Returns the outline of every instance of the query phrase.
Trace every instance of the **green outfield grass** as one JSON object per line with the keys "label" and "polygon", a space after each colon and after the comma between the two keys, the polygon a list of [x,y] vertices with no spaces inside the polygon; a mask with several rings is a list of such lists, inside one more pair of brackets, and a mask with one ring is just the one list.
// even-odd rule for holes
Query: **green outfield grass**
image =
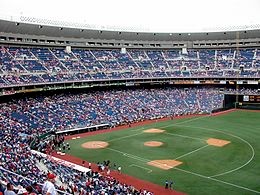
{"label": "green outfield grass", "polygon": [[[235,111],[227,114],[216,116],[204,116],[171,120],[164,122],[160,122],[138,127],[96,135],[69,141],[71,147],[70,154],[94,163],[108,159],[113,163],[120,165],[123,173],[164,186],[165,179],[174,181],[176,190],[191,194],[226,194],[224,195],[256,194],[260,193],[260,112]],[[169,170],[164,170],[148,165],[147,162],[152,160],[169,159],[177,159],[184,163]],[[88,141],[105,141],[109,143],[108,147],[104,149],[84,149],[80,145]],[[231,141],[231,143],[223,147],[208,146],[206,142],[207,138],[216,138]],[[142,144],[147,141],[159,141],[165,144],[157,148],[147,147]],[[156,128],[165,130],[165,132],[159,134],[145,133],[142,131],[151,128]]]}

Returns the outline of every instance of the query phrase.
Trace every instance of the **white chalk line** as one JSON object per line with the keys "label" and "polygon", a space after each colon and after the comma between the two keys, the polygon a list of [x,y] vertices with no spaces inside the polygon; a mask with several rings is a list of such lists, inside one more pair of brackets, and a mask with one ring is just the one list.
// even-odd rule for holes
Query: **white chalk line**
{"label": "white chalk line", "polygon": [[142,169],[148,170],[148,172],[146,173],[151,173],[153,171],[151,169],[141,166],[135,164],[131,164],[131,165],[128,166],[131,167],[138,167]]}
{"label": "white chalk line", "polygon": [[[181,122],[168,125],[160,127],[160,128],[164,128],[174,126],[179,126],[192,128],[196,128],[203,129],[209,131],[214,131],[222,133],[236,138],[241,140],[241,141],[245,143],[250,147],[252,154],[251,158],[244,164],[234,169],[218,174],[207,177],[213,179],[213,177],[215,177],[225,175],[229,173],[231,173],[243,168],[244,167],[250,163],[253,159],[255,155],[255,152],[253,147],[249,142],[238,136],[222,131],[208,128],[199,127],[189,126],[184,126],[179,124],[181,124],[197,120],[208,117],[210,116],[208,115],[200,117],[190,119],[190,120],[181,121]],[[167,133],[165,134],[169,134],[171,133]],[[190,136],[186,136],[187,138]],[[199,139],[201,138],[197,138],[198,140]],[[218,181],[223,181],[221,180],[220,180]],[[236,185],[234,184],[233,184],[231,185]],[[180,136],[179,133],[178,135]],[[196,139],[196,138],[192,138],[195,139]],[[140,130],[139,128],[138,130]]]}
{"label": "white chalk line", "polygon": [[[110,148],[105,148],[107,149],[121,154],[126,157],[134,159],[142,162],[147,163],[151,161],[152,161],[152,160],[144,158],[134,155],[124,152],[121,151],[116,149]],[[168,164],[158,163],[160,162],[155,162],[152,164],[157,164],[161,166],[168,167],[166,168],[171,168],[173,167],[166,165]]]}
{"label": "white chalk line", "polygon": [[135,159],[136,160],[138,160],[144,162],[148,162],[151,160],[147,159],[134,155],[124,152],[123,152],[119,150],[107,147],[106,149],[119,153],[123,155],[124,156]]}
{"label": "white chalk line", "polygon": [[240,169],[244,167],[250,163],[253,159],[255,155],[255,152],[253,146],[246,140],[240,137],[227,132],[213,129],[209,128],[200,127],[190,126],[183,126],[181,127],[196,128],[201,129],[209,131],[214,131],[222,133],[238,139],[245,143],[250,147],[252,154],[249,160],[240,166],[234,169],[232,169],[228,171],[218,174],[210,176],[211,177],[215,177],[225,175],[229,173],[231,173]]}
{"label": "white chalk line", "polygon": [[[183,123],[192,121],[207,117],[208,116],[203,116],[201,117],[193,118],[188,120],[182,121],[181,122],[168,125],[160,127],[161,128],[165,128],[169,126],[173,126],[179,124],[183,124]],[[124,139],[130,137],[136,136],[144,133],[145,132],[141,132],[139,133],[133,134],[117,138],[106,141],[106,142],[110,142],[119,140]],[[177,136],[184,137],[194,139],[199,139],[204,141],[203,139],[190,137],[188,136],[177,134],[173,134]],[[130,130],[132,131],[137,131],[146,129],[143,126],[142,128],[134,129],[136,130]],[[167,134],[172,134],[170,133],[164,133]]]}
{"label": "white chalk line", "polygon": [[[244,167],[250,163],[253,159],[255,155],[255,152],[253,146],[247,141],[240,137],[223,131],[207,128],[199,127],[189,126],[179,125],[188,122],[189,122],[200,119],[207,117],[209,117],[209,115],[207,115],[205,116],[194,118],[176,123],[160,127],[160,128],[164,128],[172,126],[178,126],[192,128],[196,128],[203,129],[209,131],[214,131],[222,133],[236,138],[241,140],[241,141],[245,143],[250,147],[252,154],[251,158],[245,163],[242,165],[234,169],[218,174],[210,176],[211,177],[215,177],[223,175],[230,173],[231,173],[240,169]],[[179,135],[181,134],[175,134],[176,136],[180,136],[193,139],[201,139],[199,138],[193,138],[189,136]],[[143,133],[142,131],[141,133],[132,135],[133,136],[135,136]],[[124,139],[126,137],[121,137],[121,139]],[[167,134],[172,134],[170,133],[164,133]]]}
{"label": "white chalk line", "polygon": [[194,139],[194,140],[205,141],[205,139],[204,139],[193,137],[188,136],[179,134],[173,133],[164,132],[164,134],[170,135],[177,136],[185,138]]}
{"label": "white chalk line", "polygon": [[[156,162],[153,164],[158,164],[158,165],[170,168],[177,170],[194,175],[199,176],[199,177],[207,179],[218,182],[235,187],[249,191],[260,194],[260,192],[243,186],[238,185],[228,182],[207,176],[202,175],[194,172],[189,171],[175,167],[172,167],[164,164],[162,163]],[[106,148],[106,149],[114,151],[122,154],[127,157],[143,162],[147,163],[148,162],[152,160],[147,159],[134,155],[126,153],[123,152],[115,149],[110,148]]]}
{"label": "white chalk line", "polygon": [[137,131],[145,129],[144,127],[140,128],[129,130],[132,131]]}
{"label": "white chalk line", "polygon": [[[250,163],[253,159],[255,155],[255,152],[253,146],[246,140],[238,136],[234,135],[233,134],[218,130],[207,128],[201,127],[197,127],[191,126],[179,125],[188,122],[189,122],[207,117],[209,117],[209,115],[205,115],[207,116],[197,117],[199,118],[193,118],[193,120],[192,119],[183,121],[179,123],[176,123],[165,126],[160,127],[163,128],[164,128],[172,126],[176,126],[192,128],[196,128],[203,129],[209,131],[214,131],[222,133],[236,138],[241,140],[241,141],[245,143],[250,147],[252,154],[250,158],[247,162],[240,166],[234,169],[218,174],[210,176],[210,177],[214,177],[221,176],[226,174],[231,173],[240,169],[244,167]],[[169,133],[164,133],[167,134],[171,134]],[[190,136],[186,136],[187,138]],[[178,136],[180,136],[179,133]],[[197,138],[192,138],[195,139]],[[199,137],[198,139],[200,139]],[[176,135],[177,137],[177,134]]]}
{"label": "white chalk line", "polygon": [[[203,116],[201,117],[193,118],[188,120],[182,121],[178,123],[171,124],[169,125],[159,127],[161,128],[165,128],[171,126],[178,125],[176,124],[181,124],[192,121],[207,117],[208,116]],[[130,137],[136,136],[144,133],[145,132],[142,132],[134,134],[121,137],[113,139],[107,141],[105,142],[110,142],[119,140],[124,139]],[[202,140],[204,141],[203,139],[191,137],[183,135],[177,134],[173,134],[171,135],[175,135],[177,136],[189,138],[194,139]],[[130,130],[132,131],[137,131],[146,129],[143,126],[142,128],[134,129],[136,130]],[[170,133],[166,133],[165,131],[165,134],[172,134]]]}
{"label": "white chalk line", "polygon": [[205,145],[203,146],[198,148],[192,151],[182,155],[175,158],[175,160],[179,159],[183,157],[191,154],[205,148],[209,146],[210,145]]}
{"label": "white chalk line", "polygon": [[193,118],[183,121],[171,124],[161,127],[164,128],[176,125],[182,124],[193,121],[202,119],[211,116],[209,115],[204,115],[206,116],[197,117]]}
{"label": "white chalk line", "polygon": [[[115,149],[109,148],[106,149],[112,150],[116,152],[118,152],[122,154],[124,155],[122,156],[124,156],[135,159],[135,160],[139,160],[146,163],[150,162],[152,160],[147,159],[134,155],[123,152]],[[178,158],[174,158],[174,160],[176,160],[188,155],[189,155],[200,150],[209,146],[210,145],[205,145],[201,147],[191,151],[192,152],[189,152],[177,157]],[[156,164],[166,166],[168,168],[172,168],[172,166],[169,166],[166,164],[161,163],[157,162],[153,162],[153,164]]]}
{"label": "white chalk line", "polygon": [[173,169],[181,171],[187,173],[198,176],[199,177],[207,179],[218,182],[223,183],[227,185],[228,185],[242,189],[253,192],[259,194],[260,194],[260,192],[246,187],[239,185],[234,184],[229,182],[225,182],[225,181],[210,177],[205,176],[200,174],[189,171],[175,167]]}
{"label": "white chalk line", "polygon": [[131,137],[139,135],[144,133],[142,132],[139,133],[133,134],[121,137],[113,139],[106,141],[107,142],[111,142],[120,140]]}

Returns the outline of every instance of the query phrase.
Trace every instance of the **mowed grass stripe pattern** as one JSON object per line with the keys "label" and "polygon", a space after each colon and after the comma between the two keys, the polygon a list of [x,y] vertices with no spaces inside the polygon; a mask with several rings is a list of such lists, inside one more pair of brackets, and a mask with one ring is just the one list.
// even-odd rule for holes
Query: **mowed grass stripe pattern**
{"label": "mowed grass stripe pattern", "polygon": [[[175,181],[175,189],[190,194],[255,194],[260,191],[260,164],[260,157],[259,153],[260,149],[260,113],[240,111],[236,111],[223,115],[216,116],[189,118],[172,120],[129,129],[102,134],[69,141],[71,145],[71,149],[70,154],[92,162],[101,162],[108,159],[112,162],[121,166],[124,173],[164,186],[164,181],[172,179]],[[145,164],[151,160],[175,159],[179,156],[184,156],[177,160],[184,162],[175,169],[164,170]],[[81,144],[95,140],[107,141],[109,144],[109,149],[102,149],[94,150],[81,148]],[[211,146],[205,147],[207,138],[216,138],[231,141],[231,143],[221,148]],[[159,147],[146,147],[143,143],[147,141],[159,141],[165,143]],[[156,128],[165,130],[165,132],[160,134],[144,133],[142,131],[151,128]],[[186,173],[178,169],[205,176],[205,178]],[[227,183],[234,184],[245,188],[252,189],[252,191],[226,184]],[[216,180],[206,178],[215,175],[219,175],[213,178]],[[228,173],[228,172],[237,168],[239,169]],[[203,149],[195,151],[198,147]],[[255,154],[252,154],[252,147]],[[221,175],[220,174],[227,172],[227,174]],[[219,180],[224,182],[214,181]],[[247,141],[251,147],[246,143]]]}

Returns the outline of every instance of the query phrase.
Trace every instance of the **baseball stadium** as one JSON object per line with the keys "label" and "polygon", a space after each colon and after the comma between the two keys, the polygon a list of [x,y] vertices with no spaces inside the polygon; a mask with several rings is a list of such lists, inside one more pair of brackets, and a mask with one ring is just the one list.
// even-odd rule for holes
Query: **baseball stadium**
{"label": "baseball stadium", "polygon": [[138,1],[124,2],[116,0],[88,2],[80,0],[73,2],[55,2],[47,0],[38,4],[32,1],[3,0],[0,4],[0,171],[0,194],[45,195],[186,195],[249,195],[260,194],[260,26],[259,1],[249,0],[246,6],[239,0],[212,2],[203,0],[174,2],[169,0],[161,1]]}

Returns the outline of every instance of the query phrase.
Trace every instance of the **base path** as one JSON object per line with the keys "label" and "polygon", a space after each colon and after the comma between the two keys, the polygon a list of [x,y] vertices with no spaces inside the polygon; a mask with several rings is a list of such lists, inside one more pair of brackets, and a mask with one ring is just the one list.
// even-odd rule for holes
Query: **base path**
{"label": "base path", "polygon": [[[185,195],[185,193],[174,191],[175,190],[166,189],[162,186],[146,181],[124,174],[123,173],[119,174],[118,171],[114,171],[112,170],[110,174],[113,177],[122,183],[123,183],[134,186],[135,188],[140,189],[146,189],[154,193],[154,195]],[[55,153],[51,155],[58,158],[77,164],[82,166],[82,163],[83,159],[77,158],[77,157],[66,154],[62,156]],[[92,163],[92,170],[97,171],[98,171],[98,168],[96,164]]]}

